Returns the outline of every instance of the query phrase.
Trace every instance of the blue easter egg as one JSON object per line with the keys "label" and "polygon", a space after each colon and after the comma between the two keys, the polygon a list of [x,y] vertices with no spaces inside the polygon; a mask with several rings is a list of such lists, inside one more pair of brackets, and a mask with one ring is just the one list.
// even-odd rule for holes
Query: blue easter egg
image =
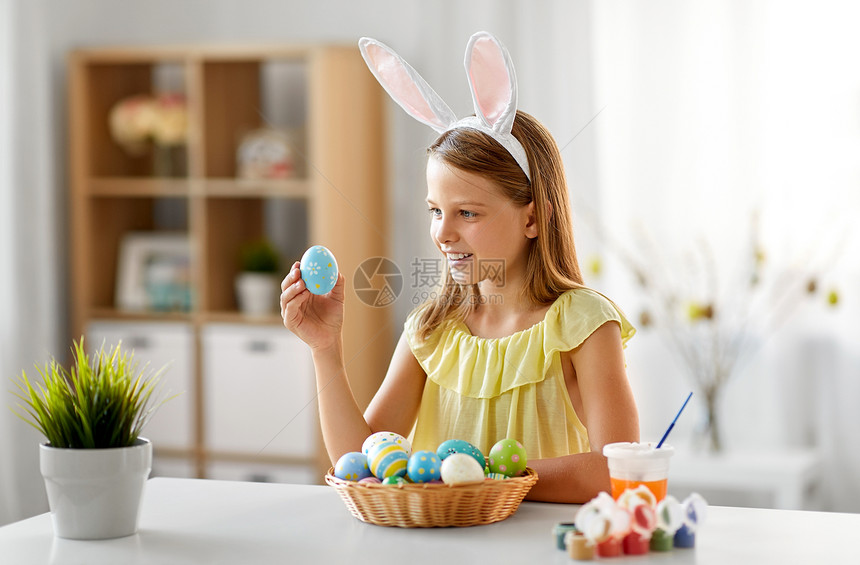
{"label": "blue easter egg", "polygon": [[440,478],[441,461],[435,452],[427,450],[415,452],[409,459],[407,466],[407,473],[409,478],[415,483],[420,483],[429,482]]}
{"label": "blue easter egg", "polygon": [[307,289],[313,294],[322,295],[329,293],[334,288],[338,275],[338,267],[334,255],[325,247],[318,244],[309,248],[303,255],[300,262],[300,270]]}
{"label": "blue easter egg", "polygon": [[349,452],[340,457],[335,466],[334,470],[334,474],[338,479],[353,481],[358,481],[371,475],[366,456],[359,452]]}
{"label": "blue easter egg", "polygon": [[403,477],[406,473],[407,469],[408,455],[405,449],[396,443],[392,442],[383,442],[372,447],[367,456],[367,460],[371,471],[378,479],[383,479],[393,476],[398,476]]}
{"label": "blue easter egg", "polygon": [[485,458],[481,451],[474,445],[464,440],[456,439],[451,439],[445,441],[439,445],[436,452],[440,460],[442,460],[455,453],[463,453],[468,455],[475,459],[483,469],[486,463]]}

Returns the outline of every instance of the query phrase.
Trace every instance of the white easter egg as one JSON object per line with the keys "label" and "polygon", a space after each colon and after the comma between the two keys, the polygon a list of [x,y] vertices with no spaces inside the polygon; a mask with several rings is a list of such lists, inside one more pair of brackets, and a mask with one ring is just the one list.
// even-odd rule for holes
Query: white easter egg
{"label": "white easter egg", "polygon": [[444,483],[452,485],[458,485],[483,482],[485,479],[483,469],[473,457],[464,453],[455,453],[443,459],[441,467],[441,478]]}

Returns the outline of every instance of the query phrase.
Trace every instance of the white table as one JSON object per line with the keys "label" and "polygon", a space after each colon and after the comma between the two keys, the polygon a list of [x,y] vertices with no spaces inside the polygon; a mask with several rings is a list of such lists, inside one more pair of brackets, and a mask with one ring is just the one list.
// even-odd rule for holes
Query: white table
{"label": "white table", "polygon": [[[48,513],[0,528],[0,562],[11,565],[116,564],[269,564],[273,563],[310,564],[396,563],[401,565],[477,563],[506,564],[511,563],[574,564],[564,551],[557,550],[551,529],[558,522],[571,521],[578,506],[524,502],[512,517],[496,524],[467,528],[407,529],[380,527],[360,522],[349,514],[336,492],[331,487],[157,478],[147,483],[138,535],[104,541],[77,541],[54,538]],[[709,564],[860,563],[860,547],[855,539],[860,528],[860,514],[845,514],[714,507],[698,536],[697,548],[689,550],[676,549],[669,553],[613,558],[612,563],[683,563]]]}
{"label": "white table", "polygon": [[813,491],[821,479],[820,456],[813,450],[797,450],[777,451],[729,451],[718,454],[687,454],[680,452],[672,459],[670,469],[670,489],[680,493],[686,487],[692,490],[700,490],[707,497],[707,489],[719,489],[741,493],[763,493],[770,497],[772,507],[791,510],[807,509],[814,498]]}

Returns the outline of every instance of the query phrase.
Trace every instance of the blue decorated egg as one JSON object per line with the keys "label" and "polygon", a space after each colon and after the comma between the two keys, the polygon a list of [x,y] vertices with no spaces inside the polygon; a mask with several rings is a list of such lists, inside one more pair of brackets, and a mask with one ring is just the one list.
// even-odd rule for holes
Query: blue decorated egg
{"label": "blue decorated egg", "polygon": [[334,473],[336,477],[343,480],[358,481],[367,477],[371,476],[366,456],[362,453],[358,452],[349,452],[340,457],[335,466]]}
{"label": "blue decorated egg", "polygon": [[407,454],[411,454],[412,448],[410,442],[404,437],[394,432],[384,431],[380,432],[377,432],[367,437],[363,443],[361,452],[368,456],[370,449],[381,443],[388,442],[392,442],[397,444],[405,450]]}
{"label": "blue decorated egg", "polygon": [[300,270],[307,289],[313,294],[322,295],[329,293],[334,288],[338,275],[338,267],[334,256],[325,246],[316,245],[311,247],[305,252],[300,261]]}
{"label": "blue decorated egg", "polygon": [[409,456],[405,449],[395,442],[383,442],[371,448],[367,456],[369,467],[374,476],[383,479],[393,476],[398,476],[403,477],[406,473]]}
{"label": "blue decorated egg", "polygon": [[463,453],[473,457],[483,469],[485,465],[485,458],[481,451],[474,445],[464,440],[456,439],[453,439],[442,442],[438,447],[436,452],[440,460],[444,460],[449,456],[456,453]]}
{"label": "blue decorated egg", "polygon": [[425,451],[417,451],[410,457],[407,466],[407,473],[409,478],[415,483],[422,483],[440,479],[441,459],[432,451],[427,450]]}

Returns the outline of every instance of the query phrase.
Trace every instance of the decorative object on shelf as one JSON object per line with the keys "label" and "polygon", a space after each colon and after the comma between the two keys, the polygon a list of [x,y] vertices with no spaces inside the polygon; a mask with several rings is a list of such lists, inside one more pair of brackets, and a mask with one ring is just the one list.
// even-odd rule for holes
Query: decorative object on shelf
{"label": "decorative object on shelf", "polygon": [[278,252],[269,240],[264,238],[246,243],[240,250],[240,270],[235,281],[235,287],[240,310],[244,315],[257,316],[272,314],[278,310],[279,281],[278,276],[281,260]]}
{"label": "decorative object on shelf", "polygon": [[163,93],[155,96],[141,94],[122,99],[112,107],[109,117],[109,125],[112,137],[129,155],[141,157],[153,151],[153,167],[155,176],[168,177],[179,177],[187,175],[187,162],[186,145],[188,126],[188,114],[185,96],[180,93]]}
{"label": "decorative object on shelf", "polygon": [[139,434],[165,398],[159,398],[159,380],[165,368],[156,371],[135,361],[133,352],[123,352],[119,344],[107,351],[103,347],[91,357],[86,352],[82,338],[72,347],[73,365],[68,371],[53,360],[42,368],[36,366],[42,381],[34,381],[24,373],[15,381],[18,391],[13,393],[22,401],[16,414],[40,431],[48,441],[40,445],[40,468],[44,478],[56,537],[74,539],[103,539],[127,536],[136,533],[141,497],[152,464],[152,444]]}
{"label": "decorative object on shelf", "polygon": [[130,232],[125,235],[121,243],[116,293],[116,304],[119,309],[138,311],[172,311],[187,312],[191,310],[192,304],[190,279],[191,245],[186,234],[143,232]]}
{"label": "decorative object on shelf", "polygon": [[[758,212],[752,212],[750,244],[740,261],[743,266],[737,280],[722,280],[730,269],[718,263],[707,240],[699,239],[697,247],[688,250],[684,261],[669,261],[659,253],[650,236],[644,235],[636,240],[643,245],[634,252],[608,235],[609,230],[601,230],[604,241],[630,271],[646,298],[646,304],[639,316],[639,328],[658,330],[681,362],[705,410],[705,420],[697,432],[696,445],[710,452],[720,452],[724,448],[720,420],[720,405],[726,385],[742,365],[756,354],[766,338],[782,327],[806,297],[820,296],[821,269],[815,269],[809,259],[796,263],[804,266],[792,268],[772,264],[759,236]],[[839,301],[838,291],[832,289],[819,303],[835,308]],[[591,275],[600,276],[603,264],[598,257],[588,262]],[[678,269],[660,268],[666,265],[678,265]]]}
{"label": "decorative object on shelf", "polygon": [[237,152],[237,169],[239,178],[256,180],[261,179],[284,179],[297,176],[297,145],[301,136],[299,130],[288,130],[272,128],[261,128],[246,133],[241,139]]}

